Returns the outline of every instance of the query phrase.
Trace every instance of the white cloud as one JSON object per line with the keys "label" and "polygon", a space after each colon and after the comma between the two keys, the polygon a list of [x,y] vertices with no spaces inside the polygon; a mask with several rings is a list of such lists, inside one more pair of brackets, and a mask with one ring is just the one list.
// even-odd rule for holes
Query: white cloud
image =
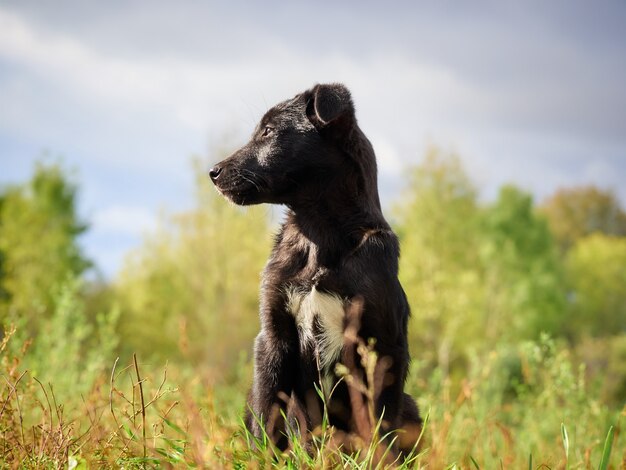
{"label": "white cloud", "polygon": [[[321,57],[304,56],[298,51],[271,42],[266,56],[241,62],[214,63],[202,60],[165,58],[128,59],[105,54],[91,48],[77,38],[36,28],[18,15],[0,9],[0,55],[55,82],[58,87],[102,107],[118,105],[148,113],[156,109],[170,112],[183,127],[204,132],[210,125],[222,123],[226,114],[241,112],[242,101],[262,110],[275,101],[283,99],[318,81],[345,80],[364,96],[364,100],[370,97],[376,100],[374,108],[390,105],[395,112],[411,113],[409,109],[398,109],[392,103],[403,92],[405,101],[419,100],[422,111],[443,109],[442,103],[471,99],[472,94],[447,71],[431,65],[417,64],[403,56],[379,56],[361,62],[337,53]],[[254,84],[251,89],[251,74]]]}
{"label": "white cloud", "polygon": [[[62,87],[82,95],[90,100],[105,103],[115,102],[129,104],[142,104],[173,103],[169,93],[175,89],[173,77],[177,75],[175,64],[163,64],[125,60],[101,54],[85,45],[80,41],[65,35],[37,29],[19,16],[0,9],[0,29],[3,33],[0,37],[0,56],[31,69]],[[189,90],[188,83],[177,84],[182,90]]]}

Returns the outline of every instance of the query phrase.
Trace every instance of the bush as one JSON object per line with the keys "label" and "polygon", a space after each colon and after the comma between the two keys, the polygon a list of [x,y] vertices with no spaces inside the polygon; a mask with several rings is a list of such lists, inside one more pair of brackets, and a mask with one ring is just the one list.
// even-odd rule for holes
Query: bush
{"label": "bush", "polygon": [[[543,463],[551,468],[562,468],[566,461],[560,424],[564,423],[569,436],[569,465],[585,468],[595,467],[600,460],[607,431],[612,424],[619,430],[623,424],[624,412],[613,411],[597,399],[598,391],[586,384],[584,366],[576,366],[567,348],[544,335],[539,341],[524,342],[516,346],[501,346],[488,354],[473,357],[467,377],[456,384],[438,370],[433,374],[422,375],[420,365],[415,363],[411,392],[420,397],[420,404],[423,410],[429,410],[430,429],[427,434],[432,440],[428,460],[433,468],[441,468],[455,461],[465,468],[473,467],[472,459],[483,468],[526,468],[530,454],[536,463]],[[620,445],[614,443],[613,463],[620,462]]]}

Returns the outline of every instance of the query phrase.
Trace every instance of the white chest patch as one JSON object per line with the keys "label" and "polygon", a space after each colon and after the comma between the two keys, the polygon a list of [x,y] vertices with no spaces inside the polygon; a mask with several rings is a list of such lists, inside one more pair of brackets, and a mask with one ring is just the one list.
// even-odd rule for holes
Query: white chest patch
{"label": "white chest patch", "polygon": [[320,292],[315,287],[309,292],[296,289],[290,289],[287,294],[287,306],[292,315],[294,315],[302,343],[311,345],[316,349],[319,359],[321,371],[326,371],[339,357],[343,346],[344,320],[345,315],[344,302],[339,296]]}

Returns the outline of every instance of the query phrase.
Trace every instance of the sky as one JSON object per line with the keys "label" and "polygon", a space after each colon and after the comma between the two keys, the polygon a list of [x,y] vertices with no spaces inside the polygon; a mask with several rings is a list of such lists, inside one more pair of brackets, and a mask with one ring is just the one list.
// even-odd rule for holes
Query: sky
{"label": "sky", "polygon": [[485,200],[493,199],[501,185],[511,183],[531,192],[539,202],[560,187],[590,184],[613,190],[626,207],[626,2],[565,0],[452,2],[366,1],[221,2],[203,1],[49,1],[29,2],[0,0],[0,186],[27,181],[37,160],[62,162],[75,170],[80,187],[80,215],[91,224],[81,243],[106,278],[116,275],[127,252],[141,243],[142,236],[154,229],[159,213],[183,210],[193,205],[192,157],[198,157],[207,168],[246,141],[259,117],[272,105],[321,82],[344,82],[353,94],[359,124],[374,145],[379,163],[379,181],[383,203],[388,206],[399,197],[407,167],[417,164],[432,144],[457,153]]}

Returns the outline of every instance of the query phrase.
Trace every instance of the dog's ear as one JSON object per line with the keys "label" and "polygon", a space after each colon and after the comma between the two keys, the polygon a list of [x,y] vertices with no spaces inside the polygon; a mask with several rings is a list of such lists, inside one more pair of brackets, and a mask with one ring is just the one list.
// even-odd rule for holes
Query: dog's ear
{"label": "dog's ear", "polygon": [[312,88],[309,93],[307,105],[307,115],[310,121],[318,128],[325,128],[335,124],[350,124],[354,119],[354,108],[349,90],[343,84],[319,84]]}

